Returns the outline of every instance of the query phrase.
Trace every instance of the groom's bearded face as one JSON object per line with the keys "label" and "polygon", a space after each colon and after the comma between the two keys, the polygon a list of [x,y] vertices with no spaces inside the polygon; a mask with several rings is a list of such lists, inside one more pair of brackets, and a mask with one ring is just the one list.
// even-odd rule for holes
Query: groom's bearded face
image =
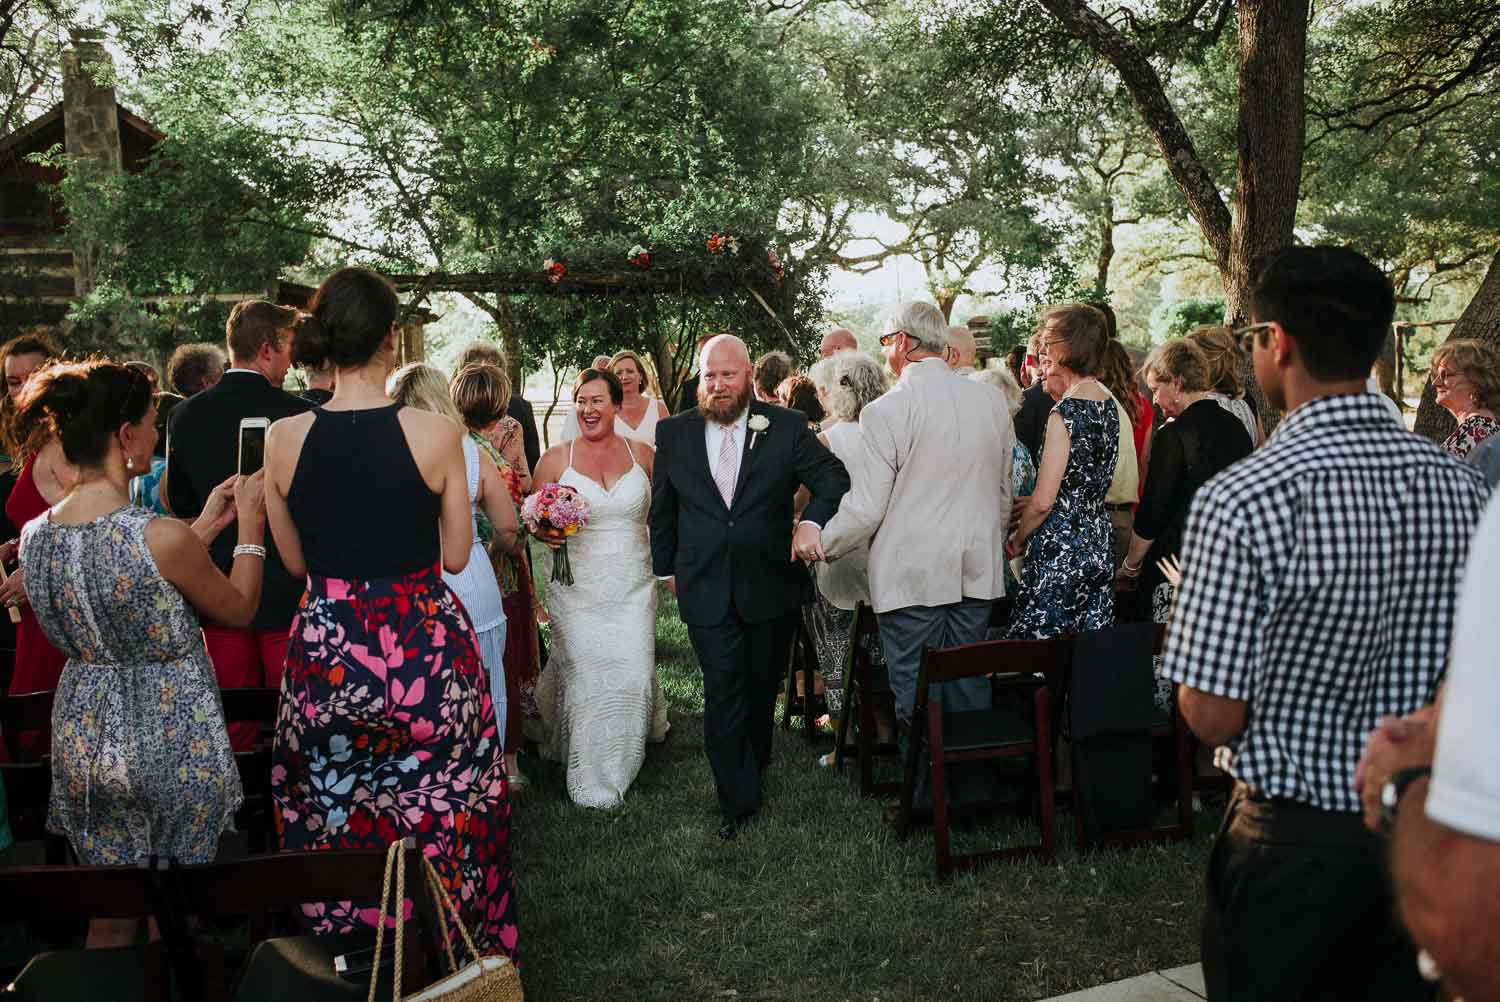
{"label": "groom's bearded face", "polygon": [[701,413],[709,420],[726,425],[736,420],[749,404],[751,393],[750,371],[748,364],[742,364],[737,360],[722,364],[715,357],[701,372],[697,400]]}

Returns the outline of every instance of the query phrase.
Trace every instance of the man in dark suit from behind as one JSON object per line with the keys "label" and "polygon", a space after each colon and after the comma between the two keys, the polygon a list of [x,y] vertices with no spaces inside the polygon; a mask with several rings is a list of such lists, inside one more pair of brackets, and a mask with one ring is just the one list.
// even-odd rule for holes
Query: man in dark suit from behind
{"label": "man in dark suit from behind", "polygon": [[[233,307],[225,328],[230,365],[217,384],[180,403],[171,413],[168,428],[167,488],[172,512],[180,518],[195,519],[213,488],[237,472],[240,422],[245,418],[262,417],[271,422],[309,410],[314,405],[279,388],[291,363],[295,311],[265,301],[244,301]],[[233,629],[206,621],[202,624],[206,647],[221,687],[280,687],[290,626],[306,584],[292,577],[282,565],[269,534],[260,604],[249,629]],[[210,545],[212,559],[226,575],[230,571],[237,531],[233,522]],[[248,750],[256,740],[255,724],[230,726],[231,745],[237,750]]]}
{"label": "man in dark suit from behind", "polygon": [[[511,397],[506,416],[516,420],[521,426],[528,473],[536,467],[541,455],[540,437],[532,405],[522,396],[523,382],[512,381],[516,388]],[[506,372],[510,372],[504,352],[491,342],[476,340],[467,345],[460,354],[454,365],[454,374],[470,364],[488,364],[497,366]]]}
{"label": "man in dark suit from behind", "polygon": [[1032,372],[1032,384],[1023,392],[1021,406],[1012,418],[1017,439],[1028,449],[1034,464],[1040,465],[1040,454],[1047,421],[1055,402],[1046,391],[1040,365],[1041,335],[1038,331],[1032,335],[1027,346],[1027,353],[1023,365]]}

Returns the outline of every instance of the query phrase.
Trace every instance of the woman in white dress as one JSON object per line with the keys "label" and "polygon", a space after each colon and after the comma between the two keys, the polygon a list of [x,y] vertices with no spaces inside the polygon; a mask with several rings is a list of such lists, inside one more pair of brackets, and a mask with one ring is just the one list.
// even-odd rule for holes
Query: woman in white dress
{"label": "woman in white dress", "polygon": [[[616,410],[614,429],[615,435],[655,448],[655,431],[657,422],[668,416],[668,411],[659,398],[648,393],[648,369],[639,355],[632,351],[620,351],[609,360],[608,370],[615,375],[621,386],[623,397]],[[579,436],[578,414],[576,408],[565,421],[562,437],[564,441],[571,441]]]}
{"label": "woman in white dress", "polygon": [[537,695],[547,733],[542,754],[567,764],[567,788],[572,801],[584,807],[607,808],[619,805],[641,767],[653,719],[656,583],[651,573],[647,528],[654,450],[617,433],[617,416],[624,394],[620,381],[609,371],[583,370],[573,391],[580,435],[547,451],[538,464],[533,484],[561,483],[575,488],[591,506],[590,524],[568,541],[574,584],[549,583],[545,602],[551,617],[551,653]]}
{"label": "woman in white dress", "polygon": [[[443,573],[443,579],[460,600],[477,635],[481,656],[490,680],[492,702],[502,744],[504,740],[507,703],[503,661],[506,637],[506,623],[499,586],[491,561],[480,538],[474,514],[483,511],[495,530],[489,545],[498,552],[508,552],[516,546],[519,525],[514,504],[493,459],[481,452],[471,436],[464,434],[462,442],[473,529],[471,556],[465,568],[456,574]],[[450,417],[462,431],[466,426],[449,393],[448,380],[435,367],[413,362],[393,372],[387,382],[387,395],[398,404]]]}

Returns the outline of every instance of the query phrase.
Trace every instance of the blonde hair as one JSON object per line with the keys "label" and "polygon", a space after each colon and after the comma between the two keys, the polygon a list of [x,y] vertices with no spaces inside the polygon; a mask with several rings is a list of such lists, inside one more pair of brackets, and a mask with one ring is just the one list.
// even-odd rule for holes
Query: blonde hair
{"label": "blonde hair", "polygon": [[620,361],[629,359],[633,361],[641,375],[641,384],[639,390],[643,394],[649,392],[655,398],[660,399],[661,395],[656,379],[654,367],[647,362],[643,357],[634,351],[626,349],[618,352],[609,358],[607,367],[612,373]]}
{"label": "blonde hair", "polygon": [[1168,383],[1180,379],[1184,391],[1189,393],[1206,391],[1214,388],[1210,359],[1200,343],[1190,337],[1170,341],[1156,348],[1148,357],[1141,369],[1142,377],[1156,383]]}
{"label": "blonde hair", "polygon": [[413,362],[395,370],[388,379],[386,386],[387,393],[396,403],[416,409],[443,415],[451,419],[461,428],[466,428],[465,421],[450,397],[447,381],[439,370],[425,363]]}
{"label": "blonde hair", "polygon": [[1096,376],[1104,364],[1108,339],[1108,321],[1106,315],[1096,307],[1081,303],[1071,303],[1050,307],[1044,311],[1038,325],[1038,330],[1053,362],[1064,366],[1079,376]]}
{"label": "blonde hair", "polygon": [[487,363],[476,363],[459,368],[447,388],[453,404],[460,413],[466,426],[475,430],[487,428],[507,415],[512,393],[510,379],[502,367]]}
{"label": "blonde hair", "polygon": [[1232,330],[1224,325],[1198,326],[1187,337],[1199,346],[1209,367],[1209,388],[1231,397],[1243,396],[1245,389],[1242,371],[1242,358]]}
{"label": "blonde hair", "polygon": [[1476,339],[1457,339],[1448,341],[1437,348],[1432,357],[1431,368],[1436,370],[1439,366],[1450,368],[1468,378],[1474,385],[1476,393],[1475,406],[1492,408],[1500,403],[1500,349],[1490,343]]}

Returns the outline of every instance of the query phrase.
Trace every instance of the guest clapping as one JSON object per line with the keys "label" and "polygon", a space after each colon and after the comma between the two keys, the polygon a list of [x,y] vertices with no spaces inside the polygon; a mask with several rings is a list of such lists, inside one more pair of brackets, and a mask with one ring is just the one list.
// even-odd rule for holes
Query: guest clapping
{"label": "guest clapping", "polygon": [[1435,351],[1432,358],[1431,379],[1438,405],[1450,412],[1459,424],[1444,440],[1441,447],[1455,458],[1466,459],[1473,448],[1500,430],[1494,408],[1500,400],[1500,349],[1486,342],[1475,339],[1460,339],[1447,342]]}
{"label": "guest clapping", "polygon": [[[26,590],[41,627],[68,659],[55,695],[50,827],[67,834],[82,863],[93,865],[141,864],[154,855],[191,863],[210,862],[243,796],[198,618],[199,611],[219,622],[243,626],[257,609],[264,559],[264,504],[259,477],[227,481],[212,492],[195,527],[129,504],[128,480],[149,461],[157,437],[151,384],[138,370],[107,361],[54,365],[29,382],[19,406],[23,421],[47,426],[78,475],[76,483],[48,513],[25,526],[20,550]],[[237,545],[228,577],[215,566],[204,543],[237,517]],[[135,920],[96,920],[90,932],[90,946],[124,945],[134,937]]]}
{"label": "guest clapping", "polygon": [[1065,634],[1104,629],[1113,622],[1113,564],[1111,556],[1111,529],[1103,503],[1115,470],[1119,447],[1119,412],[1115,400],[1097,377],[1107,355],[1106,317],[1095,308],[1081,303],[1050,308],[1041,321],[1041,348],[1046,354],[1046,390],[1058,400],[1048,420],[1035,492],[1018,507],[1017,525],[1005,551],[1011,556],[1025,554],[1021,588],[1009,631],[1011,637],[1041,639]]}
{"label": "guest clapping", "polygon": [[[515,950],[516,932],[508,847],[509,813],[499,737],[477,638],[457,599],[440,574],[461,572],[471,559],[473,531],[460,428],[444,417],[391,403],[383,388],[396,351],[398,301],[388,282],[372,271],[350,267],[334,273],[319,287],[297,336],[312,363],[327,358],[338,368],[335,395],[324,407],[273,423],[267,442],[267,502],[270,522],[288,570],[308,583],[287,650],[271,780],[285,849],[384,847],[397,837],[415,836],[462,910],[482,952]],[[347,932],[368,925],[375,909],[331,902],[303,906],[318,932]]]}

